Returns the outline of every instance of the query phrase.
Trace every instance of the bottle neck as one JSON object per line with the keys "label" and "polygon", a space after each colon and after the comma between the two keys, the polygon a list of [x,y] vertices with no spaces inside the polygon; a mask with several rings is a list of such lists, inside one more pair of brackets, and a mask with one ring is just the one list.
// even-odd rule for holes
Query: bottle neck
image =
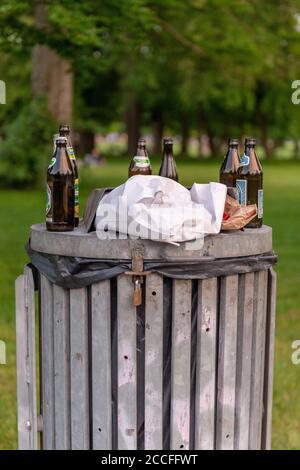
{"label": "bottle neck", "polygon": [[240,165],[240,160],[237,146],[229,146],[227,153],[223,161],[221,168],[221,173],[236,173]]}
{"label": "bottle neck", "polygon": [[61,143],[57,142],[56,145],[56,149],[49,167],[48,167],[51,173],[54,174],[58,173],[67,174],[71,174],[73,170],[72,171],[72,166],[71,161],[68,156],[66,145],[66,143]]}
{"label": "bottle neck", "polygon": [[148,156],[147,151],[145,146],[138,146],[137,149],[136,155],[139,156],[146,156],[146,157]]}
{"label": "bottle neck", "polygon": [[65,131],[60,131],[59,135],[62,137],[66,137],[68,140],[70,136],[70,133]]}
{"label": "bottle neck", "polygon": [[59,155],[63,149],[64,150],[66,151],[66,144],[57,143],[56,146],[56,151],[59,151]]}
{"label": "bottle neck", "polygon": [[164,152],[163,150],[164,155],[168,156],[172,156],[173,158],[173,145],[171,144],[165,144],[164,147]]}
{"label": "bottle neck", "polygon": [[255,146],[253,145],[245,145],[245,151],[244,151],[246,155],[250,155],[252,153],[256,154],[255,153]]}
{"label": "bottle neck", "polygon": [[229,146],[227,154],[227,156],[232,156],[230,157],[237,156],[238,156],[238,147],[236,146]]}
{"label": "bottle neck", "polygon": [[249,171],[254,174],[258,173],[262,173],[262,168],[256,153],[255,145],[245,145],[245,148],[244,152],[245,158],[241,159],[246,161],[244,165],[242,165],[242,169],[241,171],[245,173],[245,172]]}

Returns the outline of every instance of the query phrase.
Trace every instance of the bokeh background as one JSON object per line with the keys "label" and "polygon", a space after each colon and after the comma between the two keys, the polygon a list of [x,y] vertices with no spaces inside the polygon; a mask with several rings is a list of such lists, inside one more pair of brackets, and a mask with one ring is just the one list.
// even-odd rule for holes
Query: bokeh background
{"label": "bokeh background", "polygon": [[250,135],[259,139],[258,153],[263,165],[265,186],[265,222],[274,228],[274,247],[279,256],[278,287],[273,426],[273,449],[300,449],[300,367],[291,363],[292,342],[300,337],[300,256],[299,251],[300,209],[300,105],[292,104],[292,82],[300,78],[300,1],[295,0],[100,0],[0,0],[0,79],[6,83],[6,104],[0,104],[0,339],[7,343],[7,365],[0,365],[0,450],[17,448],[16,414],[14,282],[27,260],[24,248],[31,224],[43,221],[45,216],[45,174],[52,150],[52,139],[59,123],[69,123],[72,128],[72,138],[80,166],[81,209],[92,188],[118,185],[126,180],[129,162],[135,151],[139,135],[146,136],[154,174],[159,170],[162,135],[173,135],[180,182],[187,185],[197,182],[217,181],[220,164],[229,137],[243,138]]}

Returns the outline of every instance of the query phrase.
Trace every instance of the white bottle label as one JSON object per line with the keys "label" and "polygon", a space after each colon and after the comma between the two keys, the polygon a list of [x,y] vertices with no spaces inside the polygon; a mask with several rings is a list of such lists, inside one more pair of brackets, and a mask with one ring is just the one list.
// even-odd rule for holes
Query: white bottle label
{"label": "white bottle label", "polygon": [[263,190],[261,189],[262,190],[258,190],[258,218],[261,219],[263,218]]}
{"label": "white bottle label", "polygon": [[236,187],[238,191],[238,201],[240,205],[247,205],[247,180],[236,179]]}
{"label": "white bottle label", "polygon": [[146,168],[150,166],[150,162],[148,157],[140,156],[134,156],[133,159],[134,162],[136,167],[141,168]]}
{"label": "white bottle label", "polygon": [[250,157],[245,154],[244,153],[240,161],[240,166],[246,166],[248,165],[250,161]]}

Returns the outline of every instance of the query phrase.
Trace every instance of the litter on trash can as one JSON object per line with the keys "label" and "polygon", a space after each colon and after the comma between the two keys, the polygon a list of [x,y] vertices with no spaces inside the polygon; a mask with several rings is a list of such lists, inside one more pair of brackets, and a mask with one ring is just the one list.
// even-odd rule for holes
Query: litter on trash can
{"label": "litter on trash can", "polygon": [[220,183],[194,184],[190,191],[172,179],[156,176],[150,176],[146,179],[139,175],[131,178],[125,183],[103,196],[98,205],[95,224],[98,236],[102,238],[105,231],[109,232],[107,239],[113,231],[134,237],[174,243],[197,239],[202,237],[206,234],[216,234],[220,232],[227,190],[226,186]]}
{"label": "litter on trash can", "polygon": [[237,230],[242,228],[246,226],[257,214],[257,208],[256,204],[244,206],[239,204],[238,201],[228,195],[227,195],[226,199],[223,219],[221,227],[223,231],[228,230]]}

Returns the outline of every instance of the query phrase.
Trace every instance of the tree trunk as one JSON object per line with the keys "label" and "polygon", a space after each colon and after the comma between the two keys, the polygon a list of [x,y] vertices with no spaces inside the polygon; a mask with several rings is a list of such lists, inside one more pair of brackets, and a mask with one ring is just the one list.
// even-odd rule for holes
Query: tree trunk
{"label": "tree trunk", "polygon": [[59,57],[56,53],[52,53],[52,68],[50,78],[48,97],[48,107],[51,114],[55,119],[61,123],[68,123],[72,120],[73,100],[73,75],[69,63],[63,59]]}
{"label": "tree trunk", "polygon": [[203,151],[203,138],[202,140],[203,135],[204,125],[203,113],[201,107],[198,111],[197,115],[197,119],[199,136],[198,141],[199,139],[199,146],[198,159],[200,159],[200,160],[204,158]]}
{"label": "tree trunk", "polygon": [[[61,123],[70,123],[72,119],[73,103],[73,74],[69,62],[59,56],[57,53],[46,46],[38,44],[34,46],[32,53],[32,91],[34,98],[43,95],[47,96],[48,109],[54,119]],[[35,22],[38,29],[49,29],[46,4],[45,0],[37,0],[35,7]]]}
{"label": "tree trunk", "polygon": [[216,149],[215,143],[214,136],[210,129],[207,128],[207,132],[208,140],[210,151],[210,155],[215,156],[217,152]]}
{"label": "tree trunk", "polygon": [[83,131],[79,131],[79,136],[78,140],[75,141],[75,151],[76,155],[83,157],[88,153],[92,152],[91,151],[95,146],[95,136],[94,132],[86,130],[81,130]]}
{"label": "tree trunk", "polygon": [[181,146],[181,155],[186,157],[187,155],[188,157],[188,152],[189,134],[189,129],[187,121],[184,116],[181,125],[181,139],[182,137]]}
{"label": "tree trunk", "polygon": [[257,121],[260,129],[261,141],[262,145],[264,149],[266,159],[271,159],[272,157],[273,149],[269,142],[268,135],[268,129],[267,118],[263,110],[262,105],[264,97],[266,93],[266,85],[259,81],[258,80],[256,87],[256,93],[255,91],[256,99],[256,111]]}
{"label": "tree trunk", "polygon": [[128,144],[127,153],[132,156],[136,154],[137,142],[140,136],[140,122],[139,120],[140,116],[139,110],[139,106],[138,102],[136,98],[133,98],[129,101],[125,115],[126,130],[128,138]]}
{"label": "tree trunk", "polygon": [[155,109],[152,114],[153,128],[153,137],[154,141],[153,150],[154,155],[160,155],[162,151],[162,146],[163,130],[164,128],[162,114],[161,109]]}
{"label": "tree trunk", "polygon": [[269,160],[272,158],[273,151],[272,147],[269,143],[267,127],[267,125],[263,116],[261,114],[259,119],[260,123],[261,135],[261,142],[264,149],[266,159]]}
{"label": "tree trunk", "polygon": [[300,143],[299,139],[295,138],[294,141],[294,159],[297,159],[298,161],[300,154]]}
{"label": "tree trunk", "polygon": [[[34,97],[38,96],[42,94],[46,94],[48,90],[49,76],[49,68],[51,52],[47,46],[37,44],[33,47],[32,54],[32,91]],[[48,28],[47,11],[43,0],[36,0],[35,5],[35,9],[34,13],[35,19],[35,24],[37,28],[43,30],[47,30]]]}

